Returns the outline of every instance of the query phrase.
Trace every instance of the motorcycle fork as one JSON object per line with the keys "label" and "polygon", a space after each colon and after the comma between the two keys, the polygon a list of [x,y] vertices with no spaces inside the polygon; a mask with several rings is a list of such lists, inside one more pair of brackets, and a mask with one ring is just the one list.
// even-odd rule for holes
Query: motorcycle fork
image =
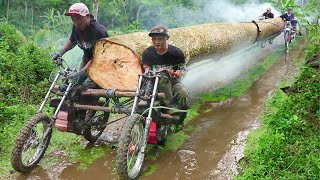
{"label": "motorcycle fork", "polygon": [[146,122],[144,130],[143,143],[142,142],[141,152],[144,153],[147,143],[149,135],[151,120],[152,122],[151,114],[152,116],[153,107],[157,91],[158,81],[159,83],[159,77],[157,77],[159,76],[155,77],[155,81],[152,94],[151,99],[151,101],[149,109],[148,115],[146,119]]}

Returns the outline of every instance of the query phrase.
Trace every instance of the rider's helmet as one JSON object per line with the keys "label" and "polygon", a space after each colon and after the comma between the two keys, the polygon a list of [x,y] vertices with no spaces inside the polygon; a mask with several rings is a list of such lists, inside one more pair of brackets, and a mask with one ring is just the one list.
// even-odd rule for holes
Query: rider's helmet
{"label": "rider's helmet", "polygon": [[157,26],[155,26],[153,27],[148,35],[151,37],[155,35],[158,35],[169,36],[167,28],[163,26],[159,25]]}
{"label": "rider's helmet", "polygon": [[65,16],[73,16],[77,14],[83,16],[85,16],[89,14],[89,12],[88,8],[85,4],[81,3],[76,3],[72,5],[71,5],[69,9],[68,13],[65,13]]}
{"label": "rider's helmet", "polygon": [[270,11],[271,13],[271,8],[269,7],[268,6],[267,11]]}

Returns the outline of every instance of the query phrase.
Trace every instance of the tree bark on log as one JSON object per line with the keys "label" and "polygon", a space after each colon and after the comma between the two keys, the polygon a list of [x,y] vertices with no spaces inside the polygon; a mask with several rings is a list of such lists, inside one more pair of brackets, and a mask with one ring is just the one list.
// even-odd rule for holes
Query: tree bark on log
{"label": "tree bark on log", "polygon": [[[169,30],[169,44],[172,44],[182,49],[186,57],[186,62],[191,61],[196,57],[202,55],[219,54],[228,52],[236,48],[249,46],[260,40],[276,34],[284,28],[285,22],[279,17],[272,19],[268,19],[256,22],[256,24],[252,22],[234,23],[215,23],[198,25],[186,27],[177,28]],[[141,56],[143,51],[148,47],[152,45],[151,39],[148,35],[148,32],[138,32],[124,35],[101,39],[96,44],[92,61],[88,71],[89,77],[100,86],[107,89],[128,89],[133,90],[136,88],[138,79],[138,74],[142,73],[141,62]]]}

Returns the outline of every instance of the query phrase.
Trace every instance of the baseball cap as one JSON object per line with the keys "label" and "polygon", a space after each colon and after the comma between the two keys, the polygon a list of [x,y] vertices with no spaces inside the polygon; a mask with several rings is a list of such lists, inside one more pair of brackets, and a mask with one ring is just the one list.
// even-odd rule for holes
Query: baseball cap
{"label": "baseball cap", "polygon": [[168,31],[166,27],[159,25],[157,26],[155,26],[153,27],[148,35],[151,37],[155,35],[160,35],[169,36],[168,33]]}
{"label": "baseball cap", "polygon": [[85,16],[89,14],[89,12],[88,8],[85,4],[81,3],[76,3],[72,5],[71,5],[69,9],[68,13],[65,13],[65,16],[72,16],[78,14],[82,16]]}

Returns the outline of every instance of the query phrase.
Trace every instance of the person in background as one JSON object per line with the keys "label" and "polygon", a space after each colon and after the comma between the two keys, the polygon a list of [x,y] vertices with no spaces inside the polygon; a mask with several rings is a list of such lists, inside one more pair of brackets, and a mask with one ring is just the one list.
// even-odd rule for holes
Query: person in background
{"label": "person in background", "polygon": [[274,18],[274,14],[271,12],[271,8],[270,7],[266,9],[268,10],[260,16],[264,16],[264,19]]}

